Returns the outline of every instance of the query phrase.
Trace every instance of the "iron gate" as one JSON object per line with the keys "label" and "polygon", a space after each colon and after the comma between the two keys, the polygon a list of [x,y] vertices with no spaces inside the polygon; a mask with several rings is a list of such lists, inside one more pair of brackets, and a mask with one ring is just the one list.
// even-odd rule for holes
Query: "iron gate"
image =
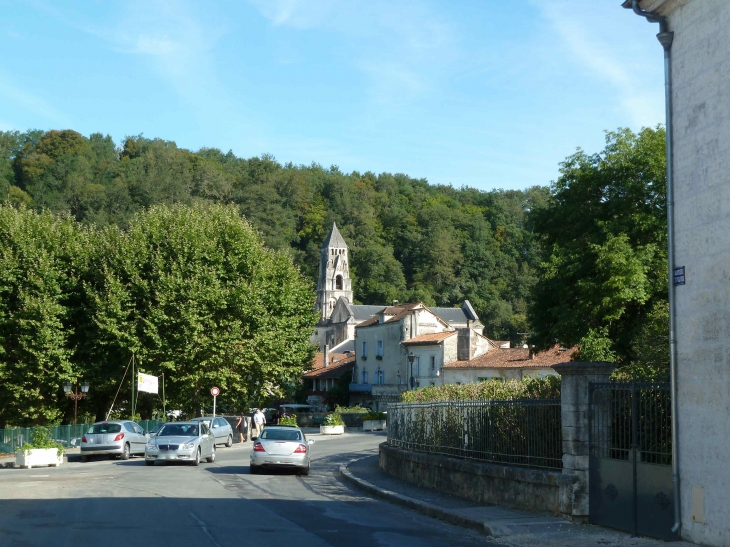
{"label": "iron gate", "polygon": [[669,383],[623,383],[612,382],[590,384],[590,455],[589,484],[590,522],[626,531],[634,534],[669,540],[678,539],[671,531],[674,521],[671,436],[671,392]]}

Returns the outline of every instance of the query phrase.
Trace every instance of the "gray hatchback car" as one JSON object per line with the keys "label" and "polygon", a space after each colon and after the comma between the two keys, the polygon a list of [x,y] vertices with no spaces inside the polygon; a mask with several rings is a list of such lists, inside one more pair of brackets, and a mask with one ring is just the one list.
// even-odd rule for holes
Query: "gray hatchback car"
{"label": "gray hatchback car", "polygon": [[219,417],[206,416],[191,419],[190,422],[200,422],[205,423],[214,437],[216,445],[224,444],[227,448],[233,445],[233,431],[231,425],[225,418]]}
{"label": "gray hatchback car", "polygon": [[142,427],[133,421],[121,420],[115,421],[98,422],[92,425],[86,433],[82,436],[80,448],[82,461],[87,462],[90,456],[99,455],[115,455],[126,461],[133,454],[143,455],[145,451],[145,446],[149,437]]}

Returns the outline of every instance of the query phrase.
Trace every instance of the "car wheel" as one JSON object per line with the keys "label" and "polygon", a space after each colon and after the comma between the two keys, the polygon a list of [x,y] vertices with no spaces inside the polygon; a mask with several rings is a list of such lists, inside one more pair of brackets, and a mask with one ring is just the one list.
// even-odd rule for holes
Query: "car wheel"
{"label": "car wheel", "polygon": [[153,461],[155,460],[145,460],[145,464],[148,466],[153,466],[155,462]]}
{"label": "car wheel", "polygon": [[197,466],[200,464],[201,456],[201,451],[199,447],[196,453],[195,458],[192,463],[193,466]]}
{"label": "car wheel", "polygon": [[258,466],[255,466],[251,465],[250,468],[250,474],[259,474],[260,471],[259,470]]}
{"label": "car wheel", "polygon": [[227,447],[231,447],[233,443],[233,440],[232,435],[229,435],[227,441],[225,445]]}
{"label": "car wheel", "polygon": [[211,456],[207,458],[207,460],[209,463],[213,463],[215,461],[216,455],[216,451],[215,446],[213,446]]}
{"label": "car wheel", "polygon": [[129,444],[125,444],[123,450],[123,452],[120,457],[121,460],[128,460],[130,457],[130,448]]}
{"label": "car wheel", "polygon": [[300,469],[299,471],[299,475],[308,476],[310,472],[310,466],[306,467],[308,468]]}
{"label": "car wheel", "polygon": [[87,463],[89,460],[89,456],[81,456],[81,460],[82,462]]}

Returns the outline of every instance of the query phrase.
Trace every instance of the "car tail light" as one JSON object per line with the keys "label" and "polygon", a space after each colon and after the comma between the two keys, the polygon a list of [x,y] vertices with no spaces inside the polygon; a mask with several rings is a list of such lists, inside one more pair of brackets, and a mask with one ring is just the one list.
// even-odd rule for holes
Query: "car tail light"
{"label": "car tail light", "polygon": [[299,445],[294,451],[294,453],[306,453],[307,451],[307,446],[303,444],[299,444]]}
{"label": "car tail light", "polygon": [[86,437],[84,436],[86,435],[82,436],[82,442],[86,443],[87,441]]}
{"label": "car tail light", "polygon": [[122,440],[124,437],[124,433],[119,433],[114,439],[115,442],[118,441]]}
{"label": "car tail light", "polygon": [[263,446],[260,442],[256,442],[253,447],[253,451],[256,452],[265,452],[265,450]]}

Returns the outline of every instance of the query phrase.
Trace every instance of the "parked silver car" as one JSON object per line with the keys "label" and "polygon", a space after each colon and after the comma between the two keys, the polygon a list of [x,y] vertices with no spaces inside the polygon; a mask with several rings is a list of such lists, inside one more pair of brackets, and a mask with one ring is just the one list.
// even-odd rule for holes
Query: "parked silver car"
{"label": "parked silver car", "polygon": [[208,416],[204,417],[193,418],[190,422],[202,422],[206,424],[215,438],[215,444],[219,445],[224,444],[227,448],[233,445],[233,431],[231,425],[225,418]]}
{"label": "parked silver car", "polygon": [[92,425],[86,433],[82,436],[80,448],[82,461],[87,462],[90,456],[99,455],[115,455],[126,461],[132,454],[144,454],[148,436],[141,426],[132,421],[122,420],[115,421],[98,422]]}
{"label": "parked silver car", "polygon": [[155,461],[187,461],[197,466],[203,458],[211,463],[215,461],[215,448],[214,437],[204,422],[175,422],[165,424],[159,431],[156,436],[148,441],[145,447],[145,464],[154,465]]}
{"label": "parked silver car", "polygon": [[254,474],[259,473],[262,468],[289,468],[296,469],[301,475],[308,475],[310,468],[310,446],[314,444],[314,440],[307,440],[305,435],[299,428],[287,426],[267,426],[259,436],[253,447],[250,459],[250,472]]}

